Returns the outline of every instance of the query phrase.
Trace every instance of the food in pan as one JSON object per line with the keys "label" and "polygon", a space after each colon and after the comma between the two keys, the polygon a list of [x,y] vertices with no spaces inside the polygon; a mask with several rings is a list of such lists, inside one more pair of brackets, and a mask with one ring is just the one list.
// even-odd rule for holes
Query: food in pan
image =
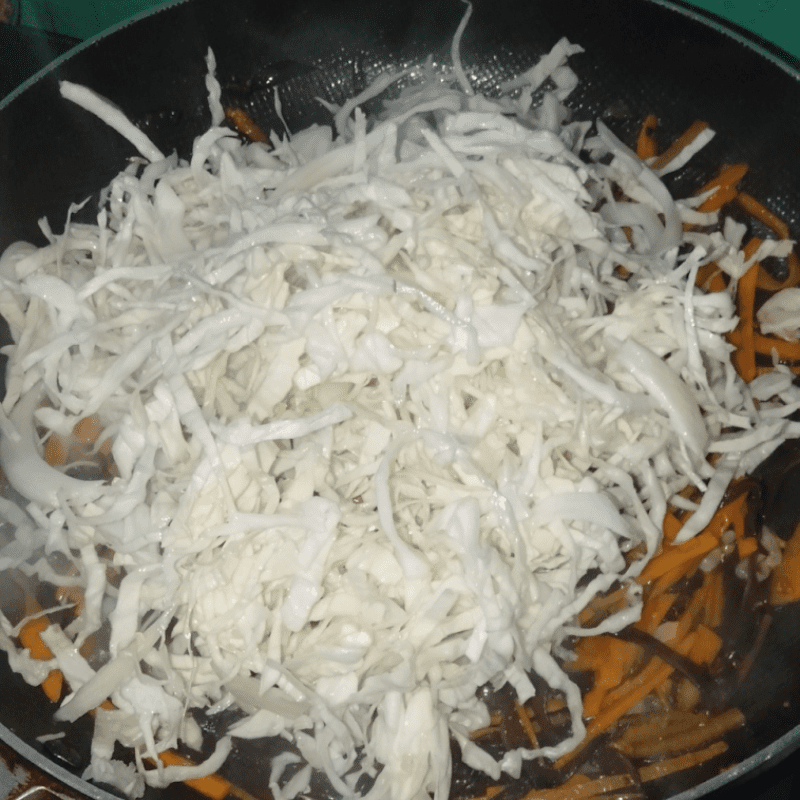
{"label": "food in pan", "polygon": [[[573,121],[564,102],[577,81],[567,59],[581,49],[565,40],[492,99],[475,93],[458,58],[458,34],[451,68],[418,67],[385,76],[333,113],[333,126],[269,133],[267,142],[247,142],[226,124],[211,54],[208,80],[212,127],[195,141],[189,160],[165,155],[114,108],[84,88],[63,83],[63,95],[93,111],[130,139],[140,153],[103,193],[95,226],[68,220],[63,235],[42,224],[48,245],[13,244],[0,259],[0,311],[12,329],[0,445],[0,466],[20,502],[1,503],[10,533],[0,563],[19,588],[20,609],[3,615],[1,644],[15,669],[53,698],[57,726],[93,714],[92,760],[84,775],[135,797],[150,787],[186,780],[211,797],[235,790],[223,775],[230,751],[269,736],[289,743],[262,772],[273,797],[336,795],[385,798],[525,796],[550,798],[615,792],[637,797],[652,780],[724,756],[724,735],[744,722],[729,697],[749,658],[757,644],[722,639],[732,606],[724,598],[743,587],[775,603],[795,599],[793,544],[755,526],[760,500],[748,475],[798,434],[798,392],[791,369],[794,258],[787,232],[737,187],[744,169],[727,166],[693,197],[673,200],[663,182],[714,135],[702,124],[662,153],[648,119],[634,153],[601,122]],[[777,232],[756,240],[724,210],[735,199]],[[765,258],[789,263],[789,279],[761,274]],[[765,279],[773,298],[758,309],[754,296]],[[360,106],[384,95],[381,110],[367,119]]]}

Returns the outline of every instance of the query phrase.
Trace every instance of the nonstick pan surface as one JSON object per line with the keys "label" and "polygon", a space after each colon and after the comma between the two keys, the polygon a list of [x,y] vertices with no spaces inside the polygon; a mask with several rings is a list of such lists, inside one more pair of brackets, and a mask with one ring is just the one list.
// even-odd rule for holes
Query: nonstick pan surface
{"label": "nonstick pan surface", "polygon": [[[57,81],[64,79],[87,85],[114,102],[166,152],[188,154],[192,140],[210,125],[204,81],[208,47],[214,50],[225,103],[244,107],[263,128],[284,129],[274,110],[274,92],[279,91],[283,116],[290,131],[331,119],[317,98],[340,104],[387,68],[422,63],[429,54],[438,63],[448,63],[451,39],[465,9],[460,0],[297,0],[291,3],[250,0],[188,0],[149,14],[91,42],[42,73],[0,105],[0,250],[17,239],[44,243],[37,221],[44,216],[60,232],[69,205],[95,195],[123,166],[134,151],[127,142],[90,115],[60,99]],[[796,236],[800,227],[800,79],[788,59],[674,3],[651,0],[479,0],[462,42],[462,59],[476,89],[491,94],[499,82],[530,66],[563,35],[586,49],[570,61],[581,81],[567,102],[579,119],[603,119],[623,140],[631,142],[645,114],[657,114],[665,143],[698,118],[707,121],[718,133],[712,143],[670,181],[675,194],[690,193],[724,163],[747,161],[751,168],[742,186],[785,218]],[[742,701],[754,710],[753,755],[725,774],[674,796],[686,800],[714,791],[714,797],[730,797],[728,783],[770,765],[800,746],[800,677],[796,674],[800,651],[800,625],[792,615],[776,626],[760,679]],[[0,684],[0,736],[59,779],[93,797],[109,797],[103,789],[83,784],[78,778],[87,757],[91,721],[78,722],[59,746],[38,744],[37,737],[53,732],[52,707],[41,692],[26,685],[3,664]],[[181,784],[162,791],[169,798],[197,796]],[[88,221],[95,217],[91,201],[81,212]],[[233,771],[245,769],[234,757]]]}

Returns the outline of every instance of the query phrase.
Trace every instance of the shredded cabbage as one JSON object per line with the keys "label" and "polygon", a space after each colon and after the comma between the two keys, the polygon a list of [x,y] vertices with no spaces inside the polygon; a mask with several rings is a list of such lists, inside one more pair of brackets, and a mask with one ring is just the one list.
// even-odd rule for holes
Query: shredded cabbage
{"label": "shredded cabbage", "polygon": [[[109,697],[116,708],[97,710],[90,776],[131,793],[216,770],[238,738],[288,736],[299,753],[275,759],[268,782],[276,798],[305,792],[313,766],[343,795],[396,800],[448,796],[451,771],[449,738],[458,740],[467,763],[492,775],[517,773],[522,759],[560,756],[584,737],[580,693],[553,656],[566,635],[584,635],[574,617],[599,592],[635,577],[658,547],[666,502],[691,481],[708,493],[694,516],[697,528],[734,474],[799,430],[769,402],[769,434],[760,436],[762,412],[732,369],[724,336],[737,323],[731,299],[694,290],[696,269],[711,260],[742,270],[735,236],[681,232],[694,203],[673,200],[659,178],[604,126],[572,122],[562,102],[576,82],[566,58],[581,49],[564,40],[496,100],[475,95],[458,56],[452,70],[417,69],[378,119],[367,120],[353,102],[336,114],[337,139],[326,126],[271,139],[275,147],[243,143],[222,122],[212,55],[207,83],[216,126],[197,139],[190,160],[166,157],[94,93],[66,84],[61,89],[131,138],[142,154],[109,185],[95,226],[71,222],[42,249],[16,244],[1,259],[0,311],[12,326],[0,463],[27,510],[0,508],[18,537],[0,551],[0,562],[59,585],[47,556],[63,554],[86,593],[86,608],[65,631],[53,624],[44,636],[72,691],[55,716],[71,721]],[[467,737],[489,720],[478,687],[511,683],[522,702],[534,693],[531,670],[566,694],[572,733],[556,746],[510,752],[500,763]],[[62,431],[96,411],[120,475],[105,485],[82,483],[43,463],[37,430]],[[219,739],[211,759],[195,767],[163,767],[155,756],[165,748],[199,746],[193,712],[212,715],[236,704],[242,715]],[[1,645],[33,684],[48,672],[19,657],[6,620]],[[81,656],[76,646],[104,630],[108,643],[104,666]],[[115,742],[134,749],[136,772],[112,758]],[[603,630],[617,630],[637,618],[638,606],[607,621]],[[783,398],[789,410],[798,390],[787,383]],[[532,91],[542,85],[546,99],[533,108]],[[301,756],[309,767],[283,775]],[[717,468],[705,456],[726,451]],[[391,86],[393,74],[364,98]]]}

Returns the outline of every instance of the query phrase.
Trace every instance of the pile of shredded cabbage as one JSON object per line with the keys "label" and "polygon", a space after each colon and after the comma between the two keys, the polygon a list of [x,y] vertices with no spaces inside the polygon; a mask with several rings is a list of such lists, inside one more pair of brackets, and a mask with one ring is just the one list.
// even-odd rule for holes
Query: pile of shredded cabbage
{"label": "pile of shredded cabbage", "polygon": [[[456,52],[452,68],[423,67],[385,77],[335,113],[335,125],[272,136],[272,145],[245,143],[224,124],[211,55],[208,84],[214,126],[195,141],[190,161],[164,155],[110,105],[82,87],[64,84],[61,91],[129,136],[141,153],[106,189],[96,226],[71,222],[42,249],[17,242],[0,258],[0,310],[13,331],[1,425],[0,464],[25,507],[2,501],[0,512],[16,535],[0,552],[0,568],[18,568],[42,582],[83,587],[86,607],[66,628],[52,624],[43,635],[54,659],[36,662],[13,639],[19,629],[3,616],[0,644],[30,684],[60,668],[71,688],[55,719],[68,722],[97,709],[89,777],[131,794],[218,770],[237,739],[281,735],[295,744],[267,768],[276,799],[303,794],[315,768],[346,798],[365,785],[369,799],[447,798],[451,775],[450,736],[459,743],[464,761],[494,777],[519,774],[523,759],[564,754],[584,737],[580,692],[558,665],[565,637],[619,629],[639,617],[635,577],[658,546],[666,502],[691,482],[705,495],[680,537],[687,540],[707,522],[731,477],[755,465],[798,426],[785,418],[799,403],[790,372],[780,368],[746,386],[735,376],[724,336],[737,322],[728,293],[703,294],[693,287],[697,268],[713,259],[736,279],[744,270],[741,227],[696,210],[701,198],[673,201],[658,174],[642,162],[601,123],[571,122],[563,101],[577,82],[566,58],[581,49],[563,41],[493,100],[474,93]],[[489,720],[477,688],[511,683],[521,702],[533,695],[531,671],[564,693],[572,720],[572,734],[555,747],[512,750],[499,763],[467,736]],[[120,476],[108,482],[78,480],[42,461],[41,431],[68,435],[77,420],[97,412]],[[154,756],[168,747],[200,748],[202,735],[192,711],[213,715],[233,705],[245,711],[198,766],[163,766]],[[631,606],[592,631],[577,629],[575,616],[595,595],[620,580],[629,582]],[[375,119],[366,119],[358,106],[400,81],[406,85]],[[91,664],[78,649],[97,635],[108,637],[108,662]],[[114,759],[115,743],[134,749],[134,766]],[[784,252],[771,240],[754,257]]]}

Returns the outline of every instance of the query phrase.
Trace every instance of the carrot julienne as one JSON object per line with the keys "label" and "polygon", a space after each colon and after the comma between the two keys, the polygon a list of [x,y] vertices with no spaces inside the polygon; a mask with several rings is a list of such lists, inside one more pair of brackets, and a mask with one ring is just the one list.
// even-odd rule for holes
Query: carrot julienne
{"label": "carrot julienne", "polygon": [[236,129],[240,133],[249,141],[266,143],[270,140],[267,135],[245,110],[237,107],[227,107],[225,110],[225,115],[228,120]]}
{"label": "carrot julienne", "polygon": [[726,752],[729,746],[723,741],[718,741],[703,749],[682,755],[640,768],[639,772],[640,780],[644,783],[664,777],[675,772],[685,770],[703,763]]}
{"label": "carrot julienne", "polygon": [[697,191],[697,195],[713,192],[699,205],[698,210],[702,212],[718,211],[723,205],[735,199],[738,194],[738,184],[748,171],[748,166],[744,164],[736,164],[723,167],[716,176]]}
{"label": "carrot julienne", "polygon": [[708,123],[701,121],[694,121],[686,131],[673,142],[670,146],[654,159],[652,163],[652,168],[657,170],[661,169],[667,165],[701,134],[705,130],[708,128]]}
{"label": "carrot julienne", "polygon": [[657,143],[655,137],[655,132],[658,125],[658,121],[655,115],[649,114],[642,123],[637,139],[636,146],[636,152],[638,157],[643,160],[655,157],[658,152]]}
{"label": "carrot julienne", "polygon": [[777,606],[800,600],[800,526],[798,526],[786,544],[780,564],[774,569],[771,578],[770,602]]}

